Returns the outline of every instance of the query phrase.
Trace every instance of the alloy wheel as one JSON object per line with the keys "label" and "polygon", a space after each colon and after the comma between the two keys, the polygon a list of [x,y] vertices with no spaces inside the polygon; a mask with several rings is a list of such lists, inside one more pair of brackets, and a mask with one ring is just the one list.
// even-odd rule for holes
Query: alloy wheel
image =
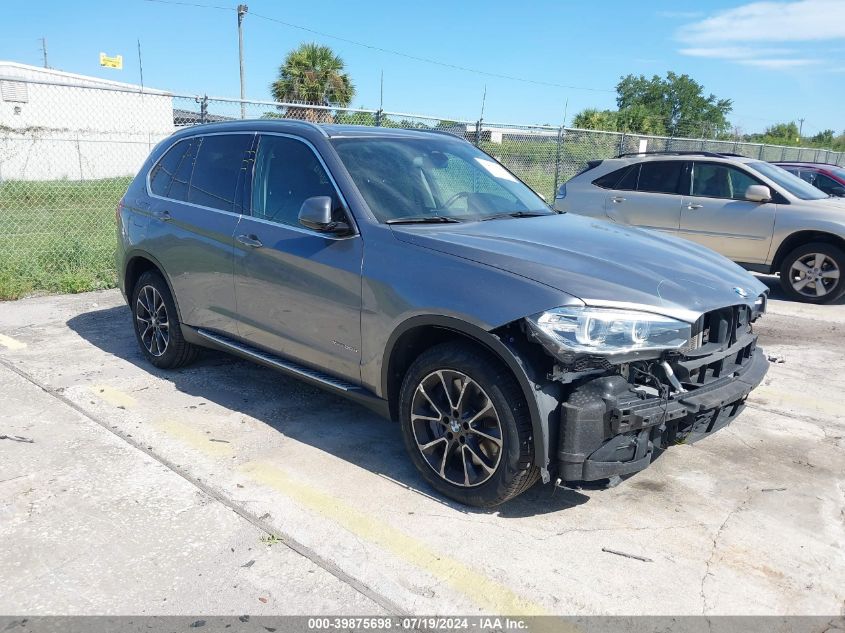
{"label": "alloy wheel", "polygon": [[795,291],[804,296],[815,298],[826,296],[836,289],[840,280],[840,270],[836,261],[824,253],[809,253],[800,257],[791,264],[789,276],[792,287]]}
{"label": "alloy wheel", "polygon": [[495,473],[501,459],[503,447],[503,430],[498,414],[490,398],[478,383],[462,372],[442,368],[429,374],[417,385],[411,404],[411,429],[418,449],[429,466],[445,481],[461,487],[473,487],[483,484]]}
{"label": "alloy wheel", "polygon": [[166,306],[160,293],[152,285],[146,285],[139,292],[135,309],[136,324],[142,344],[152,356],[161,357],[167,350],[170,338],[169,331],[169,321]]}

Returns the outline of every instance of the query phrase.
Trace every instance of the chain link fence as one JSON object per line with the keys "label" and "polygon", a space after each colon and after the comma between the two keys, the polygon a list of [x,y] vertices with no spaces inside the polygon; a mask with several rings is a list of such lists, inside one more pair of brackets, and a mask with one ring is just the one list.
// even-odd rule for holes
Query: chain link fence
{"label": "chain link fence", "polygon": [[558,186],[583,168],[588,160],[609,158],[625,152],[652,151],[701,151],[733,153],[768,161],[787,160],[845,164],[844,154],[822,149],[762,145],[742,142],[660,137],[534,125],[518,125],[465,120],[377,110],[191,96],[112,85],[89,85],[71,82],[47,82],[0,75],[0,299],[10,299],[34,292],[72,292],[114,286],[115,207],[151,149],[174,131],[187,126],[246,118],[256,119],[291,118],[314,122],[444,131],[469,140],[501,162],[547,200],[551,200]]}

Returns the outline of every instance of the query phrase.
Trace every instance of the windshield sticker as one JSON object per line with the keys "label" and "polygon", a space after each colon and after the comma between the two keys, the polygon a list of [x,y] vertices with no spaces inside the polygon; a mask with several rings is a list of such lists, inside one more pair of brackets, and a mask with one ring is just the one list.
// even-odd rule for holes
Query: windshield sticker
{"label": "windshield sticker", "polygon": [[513,182],[517,182],[516,178],[503,167],[500,164],[493,161],[477,157],[474,159],[491,174],[495,178],[507,180]]}

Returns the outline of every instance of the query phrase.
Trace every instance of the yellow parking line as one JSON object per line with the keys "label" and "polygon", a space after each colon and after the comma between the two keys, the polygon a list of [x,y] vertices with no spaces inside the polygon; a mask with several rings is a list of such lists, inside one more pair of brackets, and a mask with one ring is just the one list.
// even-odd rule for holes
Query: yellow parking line
{"label": "yellow parking line", "polygon": [[232,446],[227,442],[215,441],[211,436],[191,426],[179,421],[171,419],[162,419],[154,422],[155,426],[170,436],[181,441],[206,454],[212,456],[228,456],[232,454]]}
{"label": "yellow parking line", "polygon": [[293,478],[273,464],[263,461],[247,463],[240,468],[254,481],[268,486],[284,494],[306,508],[334,521],[350,532],[387,550],[399,558],[425,571],[467,596],[487,612],[520,616],[548,614],[544,608],[519,596],[507,587],[489,578],[458,561],[430,548],[420,541],[399,530],[366,515],[334,497]]}
{"label": "yellow parking line", "polygon": [[108,385],[94,385],[92,389],[96,395],[109,404],[117,407],[130,408],[135,406],[137,402],[134,397]]}
{"label": "yellow parking line", "polygon": [[0,345],[8,349],[13,350],[17,350],[22,349],[27,347],[26,343],[19,341],[11,337],[1,334],[0,335]]}

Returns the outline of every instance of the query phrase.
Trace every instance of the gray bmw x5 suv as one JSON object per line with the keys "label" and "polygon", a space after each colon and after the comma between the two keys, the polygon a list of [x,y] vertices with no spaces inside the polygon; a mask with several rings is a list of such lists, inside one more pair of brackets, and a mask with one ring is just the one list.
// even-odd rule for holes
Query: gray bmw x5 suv
{"label": "gray bmw x5 suv", "polygon": [[178,131],[155,148],[118,206],[118,266],[121,288],[132,311],[133,328],[143,355],[156,367],[175,368],[194,360],[200,347],[216,348],[260,363],[355,400],[399,422],[408,456],[428,483],[443,494],[469,505],[495,506],[519,494],[536,482],[616,481],[648,466],[659,452],[676,442],[698,440],[731,422],[768,368],[751,325],[766,309],[766,287],[724,257],[689,242],[579,216],[555,213],[519,179],[469,142],[444,133],[267,120],[210,124]]}

